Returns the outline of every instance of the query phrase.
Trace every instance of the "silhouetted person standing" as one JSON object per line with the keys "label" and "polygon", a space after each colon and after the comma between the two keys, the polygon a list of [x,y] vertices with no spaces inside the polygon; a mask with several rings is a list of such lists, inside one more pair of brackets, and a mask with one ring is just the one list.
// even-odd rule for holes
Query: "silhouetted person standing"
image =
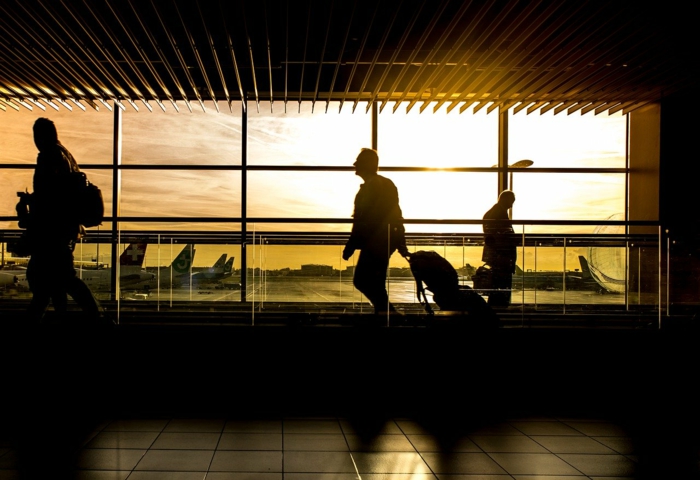
{"label": "silhouetted person standing", "polygon": [[27,196],[28,212],[27,230],[31,251],[26,276],[33,295],[29,309],[30,318],[35,321],[41,321],[51,301],[56,312],[63,314],[67,307],[67,295],[71,296],[81,307],[88,320],[100,320],[100,307],[89,288],[75,273],[73,252],[76,244],[85,229],[74,218],[71,191],[70,172],[79,171],[77,163],[69,151],[60,143],[54,123],[47,118],[38,118],[33,127],[34,141],[39,152],[33,178],[33,193]]}
{"label": "silhouetted person standing", "polygon": [[372,304],[376,314],[384,314],[397,311],[389,301],[386,286],[386,274],[390,257],[396,249],[404,258],[409,255],[406,245],[402,213],[400,208],[397,189],[392,181],[378,174],[378,156],[375,150],[365,148],[360,151],[354,164],[356,174],[364,180],[355,198],[352,229],[350,237],[343,251],[343,259],[348,260],[358,248],[360,255],[355,269],[353,282],[356,288],[366,296]]}
{"label": "silhouetted person standing", "polygon": [[517,257],[517,241],[508,212],[515,202],[515,193],[509,190],[504,190],[499,196],[497,203],[484,214],[483,219],[487,220],[483,225],[485,240],[482,257],[482,261],[491,267],[492,275],[492,290],[488,297],[488,303],[492,306],[509,306],[511,299],[512,276],[515,271],[515,265]]}

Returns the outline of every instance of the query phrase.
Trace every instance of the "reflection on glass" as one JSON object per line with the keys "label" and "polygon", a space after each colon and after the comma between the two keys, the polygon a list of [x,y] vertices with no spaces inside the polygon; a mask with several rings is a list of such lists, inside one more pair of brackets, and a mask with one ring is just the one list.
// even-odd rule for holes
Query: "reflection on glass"
{"label": "reflection on glass", "polygon": [[446,114],[446,104],[433,114],[432,104],[420,114],[418,106],[414,106],[407,114],[402,104],[394,113],[391,108],[385,108],[378,116],[378,149],[381,166],[471,167],[489,167],[498,161],[498,113],[489,114],[483,109],[475,114],[468,113],[460,114],[457,108]]}
{"label": "reflection on glass", "polygon": [[124,164],[155,165],[165,164],[182,165],[241,165],[242,134],[241,105],[235,101],[232,105],[233,113],[229,112],[228,107],[220,107],[220,113],[215,110],[213,102],[207,100],[204,104],[207,112],[203,112],[198,103],[193,103],[193,111],[189,112],[184,105],[180,105],[180,113],[176,112],[171,106],[164,112],[159,108],[154,108],[153,112],[135,112],[127,110],[123,117],[123,149],[122,160]]}
{"label": "reflection on glass", "polygon": [[626,130],[627,116],[620,113],[611,115],[605,114],[595,115],[591,112],[585,115],[554,115],[552,110],[542,115],[538,114],[528,115],[523,111],[516,114],[510,113],[508,131],[508,153],[511,160],[524,158],[534,160],[538,168],[626,168]]}
{"label": "reflection on glass", "polygon": [[371,147],[371,115],[365,113],[365,108],[358,108],[354,113],[347,107],[338,112],[339,102],[331,102],[327,113],[325,113],[325,102],[317,102],[312,113],[311,102],[302,102],[300,113],[298,103],[287,104],[286,114],[283,102],[277,102],[270,106],[269,102],[260,102],[259,112],[250,103],[248,115],[248,165],[351,166],[362,147]]}

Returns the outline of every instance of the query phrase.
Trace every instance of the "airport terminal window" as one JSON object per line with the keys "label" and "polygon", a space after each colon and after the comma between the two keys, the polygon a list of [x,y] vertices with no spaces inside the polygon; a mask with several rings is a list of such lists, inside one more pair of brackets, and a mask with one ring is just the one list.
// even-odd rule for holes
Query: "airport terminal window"
{"label": "airport terminal window", "polygon": [[620,113],[611,115],[605,114],[595,115],[591,112],[584,115],[578,113],[567,115],[563,113],[556,115],[551,111],[541,114],[537,112],[529,115],[522,111],[515,114],[509,114],[508,137],[508,144],[510,163],[523,159],[530,159],[534,161],[533,168],[627,168],[627,116]]}
{"label": "airport terminal window", "polygon": [[341,110],[339,102],[331,102],[326,113],[326,103],[319,101],[312,105],[312,102],[290,102],[286,105],[282,102],[260,102],[259,110],[254,102],[248,102],[248,118],[247,159],[248,165],[263,165],[338,166],[351,167],[360,148],[371,147],[371,114],[366,112],[366,104],[360,104],[353,113],[351,104],[345,104]]}
{"label": "airport terminal window", "polygon": [[[513,177],[513,188],[516,194],[516,201],[512,210],[513,219],[562,220],[607,220],[612,215],[625,211],[626,174],[622,173],[523,173],[514,172]],[[546,231],[553,233],[563,232],[576,233],[592,233],[594,227],[584,226],[554,227],[546,225],[540,226],[526,226],[526,232],[531,233]]]}
{"label": "airport terminal window", "polygon": [[212,101],[204,101],[206,111],[203,111],[198,102],[191,102],[193,112],[189,112],[184,104],[179,103],[180,113],[169,104],[165,104],[166,111],[154,106],[153,112],[128,110],[124,112],[122,125],[123,133],[122,162],[126,164],[151,165],[240,165],[242,144],[241,131],[241,104],[233,101],[231,113],[225,104],[219,104],[220,112],[216,111]]}
{"label": "airport terminal window", "polygon": [[79,165],[94,164],[111,164],[113,155],[113,113],[102,107],[97,111],[90,107],[83,111],[74,106],[71,112],[61,106],[58,111],[48,108],[44,111],[35,108],[31,111],[23,108],[18,111],[10,111],[0,114],[0,153],[0,164],[36,164],[37,150],[33,140],[33,125],[37,118],[42,117],[48,118],[55,123],[60,140],[74,156]]}
{"label": "airport terminal window", "polygon": [[393,104],[389,104],[378,114],[378,148],[381,166],[440,167],[490,167],[496,163],[498,158],[498,113],[487,114],[485,108],[474,114],[470,111],[460,114],[458,107],[447,114],[445,104],[433,114],[433,103],[420,113],[420,101],[406,114],[406,101],[394,111]]}
{"label": "airport terminal window", "polygon": [[162,217],[240,217],[241,180],[239,171],[162,170],[124,170],[122,174],[121,216]]}

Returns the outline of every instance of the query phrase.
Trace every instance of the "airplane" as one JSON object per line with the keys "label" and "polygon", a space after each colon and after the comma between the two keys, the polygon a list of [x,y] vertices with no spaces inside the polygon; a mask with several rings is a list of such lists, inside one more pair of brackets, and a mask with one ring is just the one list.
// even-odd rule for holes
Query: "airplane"
{"label": "airplane", "polygon": [[23,283],[26,283],[26,268],[19,267],[15,267],[10,269],[0,269],[0,288],[4,289],[8,289],[15,288]]}
{"label": "airplane", "polygon": [[151,289],[177,287],[185,283],[189,283],[187,279],[191,273],[192,265],[196,250],[193,244],[187,244],[183,249],[176,257],[169,266],[157,267],[150,267],[146,269],[149,273],[154,274],[152,278],[142,282],[139,282],[137,287],[147,291]]}
{"label": "airplane", "polygon": [[[142,268],[143,263],[145,256],[147,244],[137,243],[131,243],[125,249],[120,256],[119,261],[119,284],[121,289],[128,288],[140,282],[152,279],[154,275]],[[111,267],[93,267],[88,268],[78,265],[76,269],[78,275],[90,288],[94,292],[105,291],[109,291],[111,286]]]}
{"label": "airplane", "polygon": [[208,267],[192,273],[191,278],[193,284],[198,284],[217,283],[222,280],[231,276],[233,271],[233,265],[235,257],[231,257],[226,261],[227,254],[223,254],[212,267]]}
{"label": "airplane", "polygon": [[518,290],[528,289],[547,290],[562,290],[565,284],[566,290],[591,290],[605,293],[601,286],[596,280],[591,273],[587,259],[583,255],[579,255],[579,259],[581,270],[577,269],[573,271],[530,271],[524,272],[520,267],[516,265],[516,271],[513,275],[512,288]]}

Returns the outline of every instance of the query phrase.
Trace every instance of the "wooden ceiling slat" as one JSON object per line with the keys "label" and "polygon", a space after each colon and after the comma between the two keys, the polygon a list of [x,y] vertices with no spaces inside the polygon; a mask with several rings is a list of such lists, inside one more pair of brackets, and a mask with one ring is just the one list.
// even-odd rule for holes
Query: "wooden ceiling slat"
{"label": "wooden ceiling slat", "polygon": [[[155,8],[154,0],[150,0],[153,6],[162,28],[168,39],[182,70],[185,77],[190,85],[194,96],[198,101],[203,112],[206,111],[204,103],[198,88],[192,76],[190,67],[185,59],[181,48],[171,30],[163,19],[156,7]],[[185,35],[185,40],[190,40],[191,37],[177,5],[176,1],[173,0],[173,6],[181,21]],[[196,51],[196,46],[191,47]]]}
{"label": "wooden ceiling slat", "polygon": [[[328,96],[326,102],[326,111],[327,113],[330,102],[333,97],[333,93],[340,69],[342,65],[342,61],[348,41],[353,23],[355,12],[357,5],[357,0],[353,0],[352,9],[347,21],[347,26],[342,44],[338,50],[338,57],[336,62],[334,72],[330,84]],[[342,109],[342,104],[338,107]]]}
{"label": "wooden ceiling slat", "polygon": [[[510,35],[511,29],[517,29],[524,22],[529,19],[529,15],[533,13],[541,3],[541,0],[531,1],[527,7],[517,18],[514,24],[503,26],[502,24],[517,4],[513,2],[508,3],[508,8],[503,8],[493,20],[471,44],[463,56],[457,61],[455,66],[442,80],[428,98],[423,100],[420,110],[421,114],[429,104],[441,96],[448,98],[456,91],[458,87],[468,81],[469,74],[477,71],[492,53],[501,49],[508,49],[503,47]],[[494,31],[501,31],[500,35],[495,39],[479,55],[480,48]],[[437,71],[426,82],[431,84],[444,67],[443,62]],[[454,89],[445,89],[451,82],[455,84]],[[463,80],[452,81],[457,76],[461,76]],[[466,66],[466,72],[462,72],[462,66]],[[413,104],[408,104],[407,111],[411,108]],[[440,107],[436,104],[435,111]],[[477,58],[471,60],[476,54]],[[454,46],[457,50],[459,45]]]}
{"label": "wooden ceiling slat", "polygon": [[[179,111],[179,108],[175,101],[174,97],[162,79],[151,59],[147,55],[144,48],[131,30],[122,20],[123,16],[117,11],[113,7],[110,2],[112,0],[106,0],[106,4],[112,13],[115,19],[122,27],[128,38],[139,53],[139,55],[150,72],[159,84],[165,95],[176,110]],[[141,19],[140,15],[130,0],[127,1],[132,10],[147,39],[163,64],[167,70],[169,67],[169,63],[164,57],[153,36]],[[178,86],[182,95],[185,93],[174,78],[174,83]],[[191,111],[188,101],[185,101],[190,111]],[[144,105],[148,108],[149,104],[145,101]],[[175,72],[169,72],[172,78]],[[164,109],[161,103],[157,103]]]}
{"label": "wooden ceiling slat", "polygon": [[[474,103],[478,102],[473,111],[475,113],[490,103],[481,99],[488,95],[490,91],[494,86],[503,81],[504,77],[519,66],[528,56],[532,56],[535,51],[540,50],[549,42],[557,43],[556,37],[553,41],[551,38],[560,27],[562,23],[568,22],[575,14],[583,8],[584,2],[572,2],[562,4],[571,8],[563,11],[556,10],[559,5],[553,4],[543,11],[538,18],[533,21],[531,25],[537,27],[528,29],[523,29],[513,42],[512,46],[504,51],[503,58],[499,57],[473,82],[476,86],[472,99],[465,99],[460,108],[461,113]],[[544,29],[540,29],[539,25],[546,25],[548,20],[555,14],[559,14],[561,19],[559,22],[552,22]],[[448,109],[450,112],[461,100],[465,93],[462,93]],[[561,33],[562,40],[569,34]],[[501,70],[501,74],[494,74],[497,69]],[[447,101],[449,95],[442,101]],[[484,82],[483,86],[478,86]]]}
{"label": "wooden ceiling slat", "polygon": [[343,105],[348,97],[349,90],[361,59],[369,37],[380,4],[377,2],[373,10],[371,17],[367,23],[364,33],[362,41],[359,47],[348,78],[346,84],[342,98],[341,97],[339,108],[342,109]]}
{"label": "wooden ceiling slat", "polygon": [[[367,85],[367,83],[373,72],[380,56],[383,52],[387,39],[393,28],[397,17],[402,5],[403,0],[399,0],[394,11],[389,24],[384,27],[384,31],[382,37],[370,63],[368,70],[365,74],[358,91],[358,95],[353,104],[352,112],[354,112]],[[366,113],[371,109],[372,103],[368,102]]]}
{"label": "wooden ceiling slat", "polygon": [[257,77],[255,71],[255,66],[252,41],[250,35],[248,25],[248,20],[246,14],[246,10],[243,2],[240,3],[241,9],[241,16],[243,20],[244,31],[248,52],[248,57],[250,61],[251,78],[252,80],[254,96],[257,111],[259,111],[260,98],[257,83]]}
{"label": "wooden ceiling slat", "polygon": [[[114,100],[118,96],[112,89],[122,94],[126,93],[124,87],[103,67],[100,59],[81,42],[78,35],[68,27],[68,22],[61,18],[58,12],[50,8],[39,0],[39,5],[43,8],[45,12],[38,12],[41,18],[47,17],[52,19],[54,24],[58,26],[63,32],[64,36],[67,37],[87,60],[83,62],[77,55],[73,54],[71,49],[67,46],[62,49],[66,52],[69,52],[70,57],[76,64],[80,65],[83,72],[97,87],[95,90],[96,94],[85,95],[94,99],[105,97]],[[58,34],[52,32],[48,34],[55,42]],[[99,78],[93,71],[100,73],[103,78]],[[46,32],[50,31],[49,27],[43,27]]]}
{"label": "wooden ceiling slat", "polygon": [[[387,92],[379,107],[380,114],[388,102],[392,99],[394,94],[398,89],[401,82],[417,57],[432,34],[448,5],[449,0],[442,0],[442,2],[432,17],[429,23],[423,31],[417,43],[411,51],[407,60],[404,64],[400,72],[396,77],[392,85]],[[464,2],[463,7],[466,8],[468,2]],[[398,100],[395,105],[399,104]]]}
{"label": "wooden ceiling slat", "polygon": [[383,85],[387,77],[395,64],[399,54],[403,51],[404,47],[412,32],[417,19],[421,16],[427,0],[422,0],[420,5],[416,8],[414,6],[414,12],[409,23],[405,26],[403,34],[400,39],[389,60],[387,65],[382,74],[368,102],[366,113],[367,114],[376,101],[381,91]]}
{"label": "wooden ceiling slat", "polygon": [[[394,113],[412,91],[419,95],[423,93],[423,88],[413,89],[420,78],[429,67],[445,44],[453,32],[459,28],[461,18],[465,15],[472,1],[465,1],[459,11],[453,17],[450,23],[443,31],[441,36],[431,47],[431,51],[422,61],[418,70],[414,73],[413,77],[408,83],[404,90],[396,101],[393,109]],[[494,0],[489,0],[489,4],[483,4],[480,13],[485,14],[488,6],[492,4]],[[449,47],[445,47],[450,51]]]}
{"label": "wooden ceiling slat", "polygon": [[[284,96],[285,108],[290,94],[298,101],[311,100],[313,109],[321,98],[329,109],[330,101],[353,102],[352,109],[365,100],[368,110],[377,103],[380,113],[390,101],[395,112],[402,104],[408,111],[418,105],[421,113],[427,108],[478,112],[513,109],[566,114],[602,111],[624,112],[679,92],[693,92],[698,79],[687,59],[693,55],[693,17],[673,15],[655,5],[635,0],[558,2],[521,0],[503,1],[428,0],[336,1],[300,0],[279,2],[243,0],[103,0],[6,0],[0,6],[0,83],[11,86],[19,99],[10,103],[21,108],[102,108],[142,102],[150,111],[152,101],[164,110],[163,100],[167,99],[178,112],[180,100],[192,111],[190,102],[211,99],[218,110],[218,99],[226,99],[230,112],[232,99],[255,97],[256,104]],[[3,102],[6,111],[14,110]]]}

